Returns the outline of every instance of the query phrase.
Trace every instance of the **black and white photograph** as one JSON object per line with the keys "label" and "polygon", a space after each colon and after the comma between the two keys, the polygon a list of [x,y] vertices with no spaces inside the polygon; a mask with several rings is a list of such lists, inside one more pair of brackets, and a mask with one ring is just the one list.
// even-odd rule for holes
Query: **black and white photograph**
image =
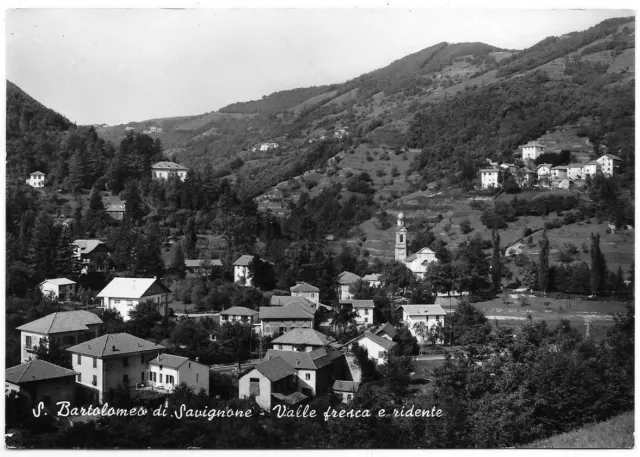
{"label": "black and white photograph", "polygon": [[432,5],[409,1],[297,4],[290,2],[133,2],[131,7],[14,1],[4,8],[5,77],[3,258],[4,275],[5,450],[366,450],[383,455],[396,449],[634,449],[635,445],[635,11],[628,2],[565,7],[544,1],[526,6],[437,1]]}

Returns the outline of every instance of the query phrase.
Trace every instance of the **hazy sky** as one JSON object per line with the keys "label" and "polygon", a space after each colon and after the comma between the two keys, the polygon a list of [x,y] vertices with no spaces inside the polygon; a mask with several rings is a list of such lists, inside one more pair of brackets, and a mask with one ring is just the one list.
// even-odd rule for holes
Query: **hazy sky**
{"label": "hazy sky", "polygon": [[386,65],[397,59],[440,42],[482,42],[503,48],[520,49],[530,46],[548,36],[583,30],[607,18],[634,15],[630,10],[457,10],[293,9],[178,10],[158,9],[25,9],[6,12],[6,77],[39,101],[79,124],[100,123],[117,124],[159,117],[198,114],[215,110],[233,102],[251,100],[279,90],[341,82]]}

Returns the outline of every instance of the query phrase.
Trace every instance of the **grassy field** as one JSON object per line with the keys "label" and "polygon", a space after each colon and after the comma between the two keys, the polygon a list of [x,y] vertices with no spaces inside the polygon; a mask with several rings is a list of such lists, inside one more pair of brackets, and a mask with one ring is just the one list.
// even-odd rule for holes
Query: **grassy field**
{"label": "grassy field", "polygon": [[626,449],[634,447],[634,413],[631,411],[622,414],[604,422],[587,425],[579,429],[543,440],[537,441],[525,446],[525,448],[540,449],[564,449],[579,448],[602,449]]}

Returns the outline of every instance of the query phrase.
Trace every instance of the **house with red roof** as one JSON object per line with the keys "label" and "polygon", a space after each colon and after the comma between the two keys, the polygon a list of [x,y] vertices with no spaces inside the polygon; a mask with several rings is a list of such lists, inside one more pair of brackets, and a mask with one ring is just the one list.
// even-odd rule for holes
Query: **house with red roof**
{"label": "house with red roof", "polygon": [[78,344],[67,349],[72,356],[72,366],[74,371],[78,373],[76,382],[90,394],[91,401],[95,403],[102,403],[106,392],[110,389],[115,389],[119,387],[131,388],[139,383],[145,383],[148,379],[148,363],[164,351],[165,347],[126,333],[118,333],[114,334],[107,334],[91,340]]}
{"label": "house with red roof", "polygon": [[21,332],[21,361],[25,363],[35,358],[35,351],[41,341],[48,347],[55,347],[63,349],[84,341],[97,337],[102,321],[96,314],[83,310],[56,312],[16,328]]}
{"label": "house with red roof", "polygon": [[42,360],[34,360],[9,368],[5,370],[5,393],[16,392],[22,394],[25,402],[22,406],[26,409],[34,408],[41,401],[45,407],[55,408],[55,403],[64,401],[75,402],[76,386],[75,379],[77,372]]}

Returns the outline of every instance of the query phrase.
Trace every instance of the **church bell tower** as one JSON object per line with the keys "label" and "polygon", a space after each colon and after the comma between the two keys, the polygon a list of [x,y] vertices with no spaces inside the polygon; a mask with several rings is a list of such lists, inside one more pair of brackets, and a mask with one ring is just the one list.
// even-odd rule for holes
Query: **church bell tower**
{"label": "church bell tower", "polygon": [[395,260],[402,263],[405,263],[407,254],[407,231],[404,225],[404,215],[402,211],[398,215],[397,224],[395,246]]}

